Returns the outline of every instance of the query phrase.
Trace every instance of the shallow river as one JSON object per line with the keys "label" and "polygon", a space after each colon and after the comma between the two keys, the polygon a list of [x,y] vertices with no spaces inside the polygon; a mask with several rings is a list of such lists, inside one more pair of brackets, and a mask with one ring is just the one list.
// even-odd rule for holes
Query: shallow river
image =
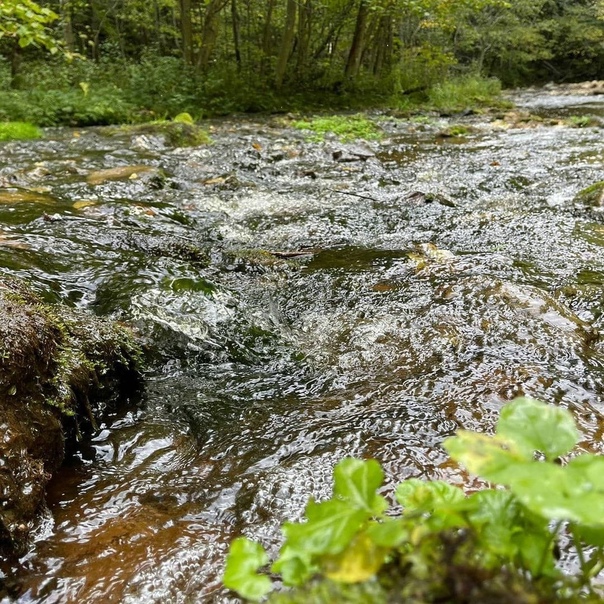
{"label": "shallow river", "polygon": [[[101,130],[50,130],[42,142],[2,144],[0,157],[0,270],[27,278],[50,301],[61,301],[132,324],[144,340],[151,363],[144,400],[110,417],[90,443],[76,452],[50,486],[48,515],[31,552],[14,567],[2,570],[12,587],[4,602],[229,602],[218,581],[229,541],[242,533],[259,539],[274,552],[279,547],[281,521],[298,518],[308,497],[328,494],[333,464],[346,455],[378,458],[387,470],[389,488],[405,477],[443,478],[468,486],[473,481],[448,460],[439,443],[459,428],[490,430],[504,401],[523,393],[572,409],[582,429],[585,449],[604,452],[604,344],[600,336],[604,320],[604,214],[572,202],[577,191],[604,178],[602,127],[553,125],[555,115],[604,115],[604,99],[526,94],[517,100],[547,120],[512,123],[499,115],[406,120],[375,114],[385,134],[380,142],[342,144],[334,139],[312,143],[284,117],[228,119],[211,123],[212,146],[175,150],[153,135],[109,134]],[[126,169],[118,180],[93,175],[96,170],[143,164],[160,170]],[[462,136],[442,136],[452,123],[470,127]]]}

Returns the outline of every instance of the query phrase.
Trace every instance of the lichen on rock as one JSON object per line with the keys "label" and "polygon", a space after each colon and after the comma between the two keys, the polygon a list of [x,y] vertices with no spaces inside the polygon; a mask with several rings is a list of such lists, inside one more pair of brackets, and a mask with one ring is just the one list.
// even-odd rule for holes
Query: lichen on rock
{"label": "lichen on rock", "polygon": [[22,282],[3,275],[0,279],[0,555],[23,552],[27,547],[30,533],[35,526],[43,506],[46,485],[65,457],[66,445],[77,440],[83,432],[95,427],[107,405],[134,394],[140,387],[141,352],[132,334],[127,328],[66,307],[46,304]]}

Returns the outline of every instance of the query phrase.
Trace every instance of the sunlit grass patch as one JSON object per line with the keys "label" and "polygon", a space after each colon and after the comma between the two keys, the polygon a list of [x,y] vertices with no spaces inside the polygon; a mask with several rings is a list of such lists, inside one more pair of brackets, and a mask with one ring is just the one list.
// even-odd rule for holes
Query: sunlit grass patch
{"label": "sunlit grass patch", "polygon": [[324,140],[326,135],[331,133],[337,136],[338,139],[344,142],[360,139],[369,140],[377,140],[381,138],[382,132],[380,128],[372,121],[360,114],[349,116],[342,116],[316,117],[309,120],[303,120],[294,122],[292,127],[302,130],[307,130],[312,132],[308,139],[319,142]]}
{"label": "sunlit grass patch", "polygon": [[27,140],[40,138],[42,135],[42,131],[36,126],[27,122],[0,122],[0,141],[21,140]]}
{"label": "sunlit grass patch", "polygon": [[459,110],[463,108],[497,104],[501,93],[501,85],[498,79],[469,76],[467,77],[444,81],[432,87],[428,93],[429,104],[438,110]]}

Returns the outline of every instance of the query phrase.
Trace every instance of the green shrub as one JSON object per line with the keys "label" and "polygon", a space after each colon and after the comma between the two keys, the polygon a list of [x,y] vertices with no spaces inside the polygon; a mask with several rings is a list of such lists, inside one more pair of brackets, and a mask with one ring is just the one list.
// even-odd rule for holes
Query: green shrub
{"label": "green shrub", "polygon": [[[303,523],[284,523],[285,542],[269,570],[294,590],[277,595],[276,602],[474,602],[602,601],[602,587],[594,580],[604,568],[604,456],[582,453],[564,461],[580,437],[570,412],[529,398],[519,398],[503,407],[494,436],[461,430],[443,443],[446,451],[469,471],[498,486],[466,494],[460,488],[441,481],[406,480],[397,486],[395,496],[403,511],[394,515],[382,494],[383,471],[377,461],[348,458],[335,465],[333,498],[323,502],[308,501]],[[261,545],[242,536],[232,542],[223,579],[225,585],[252,601],[264,598],[274,587],[269,576],[257,572],[270,561]],[[579,569],[574,575],[565,575],[556,565],[559,541],[566,541],[576,552]]]}
{"label": "green shrub", "polygon": [[101,125],[121,123],[131,121],[134,113],[134,107],[125,100],[121,92],[117,88],[93,89],[86,94],[79,88],[75,90],[47,90],[35,89],[31,91],[10,91],[0,95],[0,119],[26,121],[34,123],[44,127],[61,125],[78,126]]}
{"label": "green shrub", "polygon": [[5,122],[0,124],[0,141],[37,139],[42,136],[41,130],[33,124],[25,122]]}

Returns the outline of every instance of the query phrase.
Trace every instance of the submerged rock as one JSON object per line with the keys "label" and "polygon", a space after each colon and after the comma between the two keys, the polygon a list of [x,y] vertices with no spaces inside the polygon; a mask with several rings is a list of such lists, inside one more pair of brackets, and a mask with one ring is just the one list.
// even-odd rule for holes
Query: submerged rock
{"label": "submerged rock", "polygon": [[140,384],[139,372],[140,351],[128,329],[65,307],[46,304],[21,282],[12,278],[0,277],[0,555],[25,552],[31,531],[35,528],[44,504],[45,488],[52,475],[63,462],[67,445],[79,438],[83,431],[95,426],[107,403],[136,392]]}
{"label": "submerged rock", "polygon": [[108,181],[131,180],[135,180],[144,176],[148,179],[164,179],[161,171],[151,166],[143,165],[132,165],[128,166],[123,166],[90,172],[87,177],[87,183],[94,186],[102,184]]}

